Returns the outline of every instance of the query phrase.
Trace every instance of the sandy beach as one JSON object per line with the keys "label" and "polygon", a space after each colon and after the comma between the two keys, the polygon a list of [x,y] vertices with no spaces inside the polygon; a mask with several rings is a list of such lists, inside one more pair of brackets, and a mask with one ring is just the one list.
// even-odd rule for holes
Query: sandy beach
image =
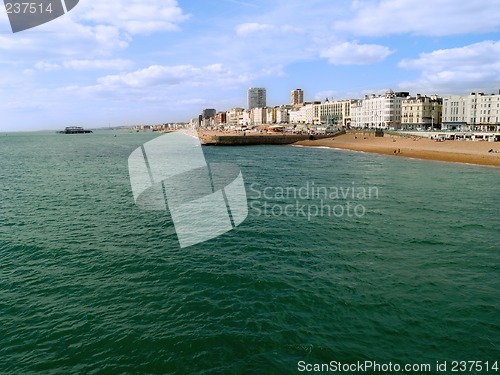
{"label": "sandy beach", "polygon": [[481,165],[500,166],[500,142],[472,141],[450,141],[438,142],[424,138],[414,137],[401,137],[386,134],[384,137],[375,137],[374,134],[352,132],[333,138],[324,139],[309,141],[311,140],[301,141],[294,144],[299,145],[316,147],[320,146],[390,155],[397,157],[404,157],[475,164]]}

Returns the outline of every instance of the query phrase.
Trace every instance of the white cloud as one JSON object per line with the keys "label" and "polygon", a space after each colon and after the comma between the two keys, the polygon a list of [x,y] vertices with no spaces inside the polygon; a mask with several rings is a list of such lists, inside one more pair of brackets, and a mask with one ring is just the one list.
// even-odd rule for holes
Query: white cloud
{"label": "white cloud", "polygon": [[408,59],[400,61],[399,66],[405,68],[426,69],[439,70],[448,69],[454,65],[463,66],[467,66],[475,70],[478,70],[479,65],[492,64],[498,64],[500,53],[500,42],[496,41],[485,41],[458,48],[437,50],[430,53],[421,53],[418,59]]}
{"label": "white cloud", "polygon": [[176,0],[129,0],[125,2],[118,0],[94,1],[87,0],[83,6],[82,12],[76,16],[82,20],[94,22],[98,24],[109,25],[133,35],[136,34],[147,34],[159,31],[173,31],[178,29],[180,23],[186,20],[189,16],[183,13],[182,9],[178,5]]}
{"label": "white cloud", "polygon": [[91,60],[86,59],[80,60],[77,59],[73,60],[63,61],[63,66],[68,69],[81,70],[102,69],[123,70],[130,67],[132,65],[132,61],[121,59],[99,60],[101,59]]}
{"label": "white cloud", "polygon": [[34,40],[24,37],[17,38],[2,36],[0,34],[0,50],[12,50],[27,49],[31,49],[35,48],[36,44]]}
{"label": "white cloud", "polygon": [[35,64],[35,68],[39,70],[50,71],[57,70],[61,68],[62,67],[58,64],[52,63],[45,61],[40,61]]}
{"label": "white cloud", "polygon": [[[95,1],[91,0],[80,0],[78,6],[63,16],[42,25],[32,30],[26,31],[24,35],[16,34],[5,36],[0,36],[0,49],[27,52],[42,51],[46,54],[81,56],[83,51],[88,56],[105,55],[128,47],[134,35],[178,30],[181,23],[189,18],[178,5],[176,0],[129,0],[125,2],[118,0]],[[8,23],[8,18],[2,20],[6,30]]]}
{"label": "white cloud", "polygon": [[284,67],[281,63],[277,65],[264,67],[261,71],[255,74],[257,76],[271,76],[282,77],[286,75],[284,71]]}
{"label": "white cloud", "polygon": [[327,59],[331,64],[338,65],[363,65],[370,64],[382,61],[393,52],[388,47],[374,44],[359,44],[356,42],[345,42],[343,43],[339,43],[321,51],[320,56]]}
{"label": "white cloud", "polygon": [[417,81],[402,83],[406,86],[438,91],[448,90],[482,90],[486,91],[500,88],[500,47],[500,42],[494,41],[485,41],[458,48],[437,50],[430,53],[424,53],[420,54],[419,59],[411,59],[403,60],[399,63],[399,67],[410,69],[416,69],[421,71],[421,76]]}
{"label": "white cloud", "polygon": [[123,70],[132,66],[132,62],[128,60],[120,59],[112,59],[108,60],[104,59],[96,59],[92,60],[88,59],[72,59],[74,60],[69,60],[58,63],[54,63],[46,61],[40,61],[36,63],[34,67],[38,70],[49,71],[59,70],[63,68],[73,70]]}
{"label": "white cloud", "polygon": [[52,55],[64,56],[77,55],[91,56],[107,54],[127,47],[131,39],[129,36],[122,33],[114,26],[100,25],[86,25],[76,22],[69,17],[63,16],[40,26],[32,31],[26,31],[24,35],[18,33],[5,36],[0,36],[0,50],[4,49],[18,53],[34,54],[41,53],[45,56]]}
{"label": "white cloud", "polygon": [[249,76],[235,74],[231,71],[225,68],[220,64],[214,64],[201,67],[196,67],[192,65],[183,65],[169,66],[153,65],[143,69],[132,72],[114,75],[110,75],[102,77],[97,80],[97,85],[85,88],[88,90],[95,91],[106,91],[119,92],[124,89],[141,90],[160,87],[168,88],[173,86],[177,87],[182,86],[182,88],[204,86],[210,86],[217,87],[243,83],[249,80]]}
{"label": "white cloud", "polygon": [[468,1],[444,0],[438,0],[423,2],[416,2],[412,0],[397,0],[359,1],[352,1],[352,10],[354,15],[344,20],[335,23],[335,28],[339,30],[348,31],[358,35],[381,36],[386,35],[408,33],[423,35],[450,35],[491,32],[500,30],[500,8],[497,0]]}
{"label": "white cloud", "polygon": [[294,27],[287,25],[281,25],[277,26],[272,24],[264,23],[250,22],[252,23],[243,23],[236,26],[235,30],[238,36],[247,36],[253,34],[259,33],[264,31],[269,32],[271,31],[275,33],[296,33],[294,34],[302,33],[303,29],[299,27]]}
{"label": "white cloud", "polygon": [[269,30],[274,28],[274,26],[269,24],[257,23],[253,22],[255,23],[245,23],[237,25],[235,29],[237,34],[241,36],[245,36],[254,33],[262,31]]}

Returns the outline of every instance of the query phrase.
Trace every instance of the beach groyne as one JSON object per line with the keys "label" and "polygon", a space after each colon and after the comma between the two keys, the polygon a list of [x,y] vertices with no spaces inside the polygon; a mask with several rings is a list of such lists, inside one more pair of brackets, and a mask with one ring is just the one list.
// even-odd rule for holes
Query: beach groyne
{"label": "beach groyne", "polygon": [[275,135],[271,134],[267,135],[218,135],[202,138],[203,144],[213,146],[232,146],[255,145],[284,145],[307,140],[315,140],[328,138],[332,138],[345,133],[345,131],[339,131],[339,132],[328,134],[313,135],[301,134],[279,134]]}

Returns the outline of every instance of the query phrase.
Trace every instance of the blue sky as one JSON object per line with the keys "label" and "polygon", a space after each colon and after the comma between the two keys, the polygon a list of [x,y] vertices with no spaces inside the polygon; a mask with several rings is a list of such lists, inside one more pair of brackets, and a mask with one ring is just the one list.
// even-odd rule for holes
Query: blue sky
{"label": "blue sky", "polygon": [[387,88],[430,95],[468,94],[471,90],[497,94],[500,87],[500,9],[497,0],[479,0],[472,2],[445,0],[422,2],[410,0],[212,0],[80,0],[78,6],[64,16],[38,27],[12,34],[4,8],[0,14],[0,131],[56,129],[72,125],[94,127],[188,121],[206,107],[221,110],[246,105],[246,90],[252,86],[267,87],[268,105],[288,104],[291,89],[303,88],[306,100],[342,99],[362,97],[366,93],[384,92]]}

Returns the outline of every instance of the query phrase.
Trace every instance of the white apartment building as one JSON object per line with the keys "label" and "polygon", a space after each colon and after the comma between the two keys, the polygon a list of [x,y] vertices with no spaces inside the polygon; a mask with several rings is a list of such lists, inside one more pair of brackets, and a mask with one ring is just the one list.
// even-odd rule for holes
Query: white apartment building
{"label": "white apartment building", "polygon": [[477,99],[475,93],[467,96],[454,95],[443,98],[443,106],[442,115],[443,119],[442,130],[466,130],[468,124],[475,124],[476,111],[477,107]]}
{"label": "white apartment building", "polygon": [[248,110],[244,110],[242,114],[239,118],[238,123],[239,126],[248,126],[252,124],[253,122],[252,115],[252,111]]}
{"label": "white apartment building", "polygon": [[403,100],[409,96],[409,92],[398,92],[394,93],[390,88],[384,95],[365,95],[365,97],[361,103],[361,115],[359,112],[360,108],[358,103],[356,103],[354,122],[351,115],[351,126],[359,128],[399,129],[401,125],[401,110]]}
{"label": "white apartment building", "polygon": [[282,105],[283,106],[278,106],[274,108],[275,114],[275,123],[278,124],[288,124],[290,121],[289,116],[289,112],[290,108],[291,107]]}
{"label": "white apartment building", "polygon": [[331,101],[327,99],[324,103],[316,104],[314,107],[314,123],[324,125],[336,125],[340,127],[349,127],[351,122],[351,104],[356,100],[333,100]]}
{"label": "white apartment building", "polygon": [[266,123],[269,124],[275,124],[276,122],[276,111],[274,107],[267,107],[266,110]]}
{"label": "white apartment building", "polygon": [[471,131],[500,131],[500,94],[485,95],[484,93],[472,93],[466,96],[454,95],[443,98],[443,107],[442,114],[443,120],[442,128],[445,130]]}
{"label": "white apartment building", "polygon": [[289,110],[289,122],[292,124],[305,124],[306,122],[306,117],[305,108],[303,107],[295,107]]}
{"label": "white apartment building", "polygon": [[489,131],[493,131],[497,132],[500,131],[500,91],[499,94],[483,95],[479,94],[477,97],[476,108],[476,122],[472,130]]}
{"label": "white apartment building", "polygon": [[359,99],[358,100],[354,100],[351,104],[351,127],[359,128],[363,128],[363,100]]}
{"label": "white apartment building", "polygon": [[262,108],[258,107],[260,108],[255,108],[251,109],[251,119],[252,117],[251,125],[262,125],[267,123],[268,122],[267,117],[268,112],[268,108]]}
{"label": "white apartment building", "polygon": [[310,103],[305,103],[304,107],[305,109],[305,114],[306,124],[313,124],[314,122],[314,106],[320,104],[320,102],[312,102]]}
{"label": "white apartment building", "polygon": [[319,102],[307,102],[301,107],[293,107],[289,112],[289,119],[291,124],[314,124],[314,106],[320,104]]}
{"label": "white apartment building", "polygon": [[232,108],[228,111],[226,116],[227,118],[227,122],[228,126],[236,126],[240,123],[239,122],[243,115],[244,109],[239,107],[235,107],[237,108]]}
{"label": "white apartment building", "polygon": [[418,94],[414,97],[409,96],[402,102],[401,115],[401,128],[407,130],[435,128],[441,128],[442,104],[442,99],[436,95],[429,96],[422,96]]}

